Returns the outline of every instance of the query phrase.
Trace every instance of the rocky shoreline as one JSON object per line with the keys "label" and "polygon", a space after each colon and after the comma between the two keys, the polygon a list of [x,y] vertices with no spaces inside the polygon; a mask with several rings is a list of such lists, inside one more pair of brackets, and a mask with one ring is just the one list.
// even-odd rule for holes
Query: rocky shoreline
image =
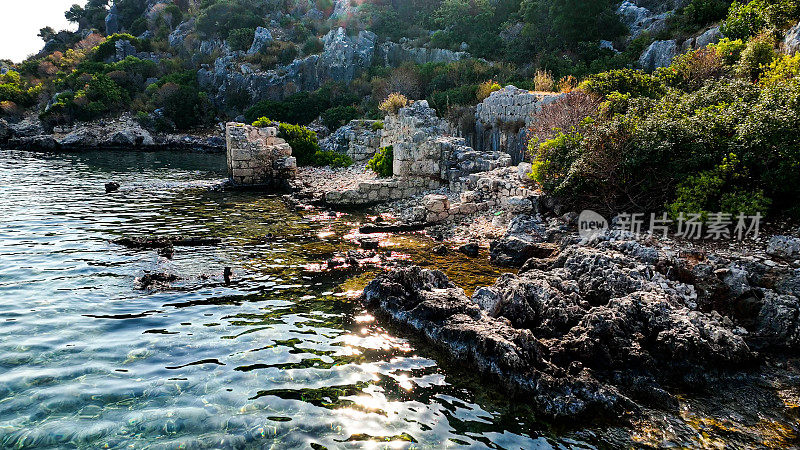
{"label": "rocky shoreline", "polygon": [[477,289],[471,298],[439,271],[414,267],[397,268],[378,276],[365,288],[362,298],[367,307],[444,351],[454,360],[474,369],[512,394],[521,396],[541,415],[559,422],[578,418],[619,417],[628,422],[647,409],[677,411],[676,391],[699,390],[715,396],[715,383],[760,373],[767,359],[786,360],[796,356],[800,335],[800,252],[800,233],[761,240],[760,251],[701,250],[687,243],[646,239],[612,231],[593,242],[583,242],[574,230],[576,217],[570,214],[545,220],[535,215],[515,215],[509,222],[504,236],[491,242],[490,257],[495,264],[520,267],[518,274],[504,274],[493,285]]}
{"label": "rocky shoreline", "polygon": [[204,129],[185,134],[180,134],[151,131],[141,126],[131,115],[126,113],[116,118],[98,120],[90,122],[80,123],[70,127],[57,127],[51,131],[46,130],[36,117],[27,117],[15,122],[9,122],[0,118],[0,144],[7,148],[31,151],[79,151],[103,149],[108,150],[143,151],[186,151],[216,153],[223,153],[226,148],[223,129]]}

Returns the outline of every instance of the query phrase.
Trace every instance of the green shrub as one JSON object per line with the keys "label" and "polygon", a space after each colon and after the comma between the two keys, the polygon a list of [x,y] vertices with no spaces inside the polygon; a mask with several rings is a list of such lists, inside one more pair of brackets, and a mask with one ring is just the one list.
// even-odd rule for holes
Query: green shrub
{"label": "green shrub", "polygon": [[467,85],[432,93],[427,99],[431,107],[444,114],[449,108],[457,106],[466,106],[478,104],[479,98],[478,91],[479,85]]}
{"label": "green shrub", "polygon": [[479,102],[481,102],[490,96],[494,92],[501,90],[502,86],[498,83],[492,80],[479,84],[476,90],[476,97]]}
{"label": "green shrub", "polygon": [[264,100],[260,101],[250,108],[245,113],[245,117],[247,121],[254,121],[263,116],[270,117],[277,121],[298,124],[307,124],[318,118],[322,104],[317,96],[307,92],[299,92],[288,97],[283,101]]}
{"label": "green shrub", "polygon": [[688,214],[693,213],[701,214],[703,220],[707,219],[709,214],[720,211],[732,214],[743,213],[751,215],[757,212],[765,214],[771,203],[762,190],[758,189],[747,191],[745,187],[749,177],[747,170],[743,168],[740,159],[734,154],[729,154],[718,166],[691,176],[677,186],[675,200],[667,205],[667,210],[673,218],[677,218],[680,213]]}
{"label": "green shrub", "polygon": [[635,97],[642,97],[657,98],[665,94],[665,87],[659,78],[648,74],[638,70],[626,69],[619,69],[605,72],[590,76],[580,84],[579,88],[587,92],[599,95],[604,97],[615,91],[625,94],[630,94]]}
{"label": "green shrub", "polygon": [[262,25],[262,20],[257,13],[259,11],[247,2],[242,0],[231,0],[229,1],[215,3],[200,11],[197,18],[196,25],[196,30],[208,36],[213,36],[225,39],[229,37],[229,33],[234,29],[251,28],[255,29],[258,26]]}
{"label": "green shrub", "polygon": [[724,74],[724,63],[722,57],[720,57],[716,50],[708,48],[702,48],[676,57],[670,66],[657,69],[654,75],[658,78],[663,81],[665,85],[687,91],[693,91],[699,88],[709,79],[716,79],[720,77]]}
{"label": "green shrub", "polygon": [[228,43],[232,50],[237,51],[245,51],[249,49],[253,42],[255,34],[255,28],[238,28],[230,31],[228,35]]}
{"label": "green shrub", "polygon": [[322,118],[325,125],[331,130],[335,130],[355,119],[359,116],[358,110],[352,106],[339,106],[328,109],[322,113]]}
{"label": "green shrub", "polygon": [[769,66],[765,68],[764,73],[761,75],[760,82],[763,86],[772,87],[779,83],[785,83],[800,75],[800,52],[792,56],[784,55],[774,60]]}
{"label": "green shrub", "polygon": [[749,41],[741,54],[740,60],[736,67],[736,73],[743,77],[748,78],[753,81],[757,80],[765,68],[774,61],[777,55],[774,48],[775,43],[772,37],[768,35],[762,35]]}
{"label": "green shrub", "polygon": [[375,132],[384,129],[384,123],[381,121],[376,121],[372,123],[372,131]]}
{"label": "green shrub", "polygon": [[528,149],[532,157],[532,172],[528,175],[546,191],[555,192],[566,177],[571,167],[579,158],[583,150],[582,143],[583,135],[574,131],[566,133],[560,131],[555,137],[541,143],[531,140],[528,145]]}
{"label": "green shrub", "polygon": [[743,3],[736,1],[731,5],[728,15],[721,30],[724,35],[733,39],[739,38],[744,39],[758,34],[765,29],[779,31],[790,26],[790,22],[797,19],[800,14],[800,9],[796,0],[753,0],[747,3]]}
{"label": "green shrub", "polygon": [[393,176],[393,146],[388,146],[380,148],[376,154],[368,161],[367,167],[375,172],[379,177],[389,177]]}
{"label": "green shrub", "polygon": [[302,49],[304,54],[307,55],[317,54],[322,52],[324,48],[324,44],[321,39],[315,36],[310,36],[303,45]]}
{"label": "green shrub", "polygon": [[347,167],[353,165],[353,160],[347,155],[332,151],[323,151],[319,150],[314,154],[310,165],[321,167],[324,166],[329,166],[333,168]]}
{"label": "green shrub", "polygon": [[728,38],[723,38],[717,44],[713,44],[709,46],[715,49],[726,65],[735,65],[739,60],[742,52],[747,45],[740,39],[732,40]]}

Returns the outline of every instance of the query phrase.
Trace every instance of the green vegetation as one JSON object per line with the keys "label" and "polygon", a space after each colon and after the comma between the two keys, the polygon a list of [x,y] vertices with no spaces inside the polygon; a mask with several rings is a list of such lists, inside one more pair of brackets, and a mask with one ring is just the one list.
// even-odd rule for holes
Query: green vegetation
{"label": "green vegetation", "polygon": [[353,160],[346,155],[330,151],[322,151],[319,146],[317,134],[307,128],[302,126],[278,122],[272,120],[265,117],[261,117],[252,123],[253,126],[260,127],[274,126],[278,128],[278,137],[285,139],[288,144],[292,147],[292,154],[296,159],[299,166],[319,166],[346,167],[353,164]]}
{"label": "green vegetation", "polygon": [[632,208],[656,210],[665,206],[674,216],[681,212],[706,214],[717,211],[752,213],[756,211],[800,216],[796,201],[800,196],[800,181],[796,176],[800,167],[800,80],[796,77],[800,58],[776,54],[772,36],[758,33],[746,42],[728,40],[710,48],[691,52],[676,58],[670,66],[650,75],[628,70],[612,71],[589,77],[580,87],[603,99],[600,109],[587,119],[575,118],[571,131],[564,129],[544,142],[532,141],[529,147],[533,158],[532,178],[546,191],[575,206],[587,206],[616,211]]}
{"label": "green vegetation", "polygon": [[367,167],[375,172],[379,177],[391,177],[393,174],[393,146],[387,146],[380,149],[376,153],[368,162]]}

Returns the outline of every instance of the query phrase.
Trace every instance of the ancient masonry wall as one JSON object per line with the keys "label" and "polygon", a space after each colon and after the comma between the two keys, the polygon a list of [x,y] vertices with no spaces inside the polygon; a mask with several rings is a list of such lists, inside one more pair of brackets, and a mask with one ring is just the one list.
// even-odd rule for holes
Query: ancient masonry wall
{"label": "ancient masonry wall", "polygon": [[464,139],[445,135],[448,128],[446,122],[436,116],[436,111],[429,107],[427,102],[422,100],[400,110],[397,115],[386,116],[380,146],[393,146],[393,178],[361,183],[356,189],[340,192],[330,192],[325,194],[325,201],[330,204],[345,205],[359,205],[405,198],[452,183],[459,183],[462,178],[472,173],[490,170],[510,165],[511,159],[508,155],[500,152],[478,152],[467,146]]}
{"label": "ancient masonry wall", "polygon": [[295,158],[291,156],[292,148],[282,139],[277,137],[277,129],[273,127],[260,128],[238,123],[231,122],[226,125],[227,158],[229,179],[235,186],[261,186],[284,187],[288,186],[289,181],[295,179],[297,168]]}
{"label": "ancient masonry wall", "polygon": [[451,191],[460,192],[459,201],[451,203],[446,195],[430,194],[425,196],[420,206],[413,207],[406,215],[404,219],[410,222],[423,222],[434,223],[454,220],[480,212],[500,208],[513,214],[537,212],[539,208],[539,202],[540,194],[529,187],[527,176],[530,166],[524,163],[519,166],[499,168],[488,172],[471,174],[464,178],[458,184],[451,184]]}
{"label": "ancient masonry wall", "polygon": [[477,105],[475,135],[473,139],[475,150],[482,152],[505,152],[512,158],[513,165],[523,161],[527,147],[527,129],[533,121],[535,115],[543,105],[554,101],[564,94],[558,93],[540,93],[519,89],[514,86],[510,85],[493,93],[481,103]]}

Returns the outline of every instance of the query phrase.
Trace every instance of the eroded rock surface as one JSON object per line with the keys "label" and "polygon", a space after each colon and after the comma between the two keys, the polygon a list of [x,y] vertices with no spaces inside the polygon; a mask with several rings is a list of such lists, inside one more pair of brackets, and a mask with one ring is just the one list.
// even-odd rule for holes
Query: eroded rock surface
{"label": "eroded rock surface", "polygon": [[[478,288],[470,299],[440,273],[415,267],[395,270],[376,278],[364,291],[365,304],[389,315],[395,321],[417,331],[461,361],[500,381],[510,392],[521,393],[543,414],[560,419],[595,413],[636,412],[640,407],[671,408],[678,404],[669,391],[676,386],[711,387],[715,381],[734,378],[758,366],[766,354],[796,351],[800,338],[800,269],[747,257],[726,257],[698,254],[686,255],[617,236],[582,245],[571,235],[561,236],[561,245],[520,238],[537,218],[528,216],[515,222],[503,245],[513,240],[535,254],[513,254],[520,260],[528,258],[518,274],[505,274],[492,286]],[[558,236],[557,227],[538,222],[544,237]]]}

